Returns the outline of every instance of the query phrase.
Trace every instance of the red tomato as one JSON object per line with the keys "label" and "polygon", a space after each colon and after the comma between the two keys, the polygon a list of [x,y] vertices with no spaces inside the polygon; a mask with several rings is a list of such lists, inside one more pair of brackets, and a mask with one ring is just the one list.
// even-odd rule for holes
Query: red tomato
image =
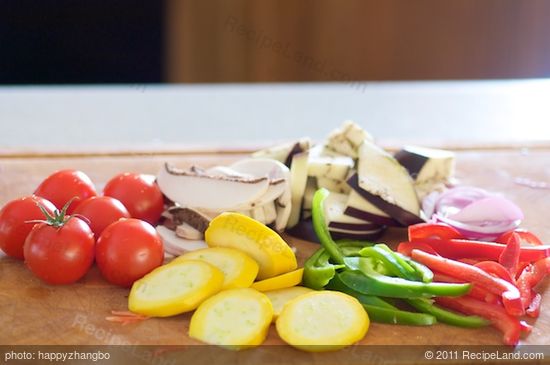
{"label": "red tomato", "polygon": [[89,225],[93,232],[96,239],[100,236],[104,229],[112,223],[117,221],[121,218],[130,218],[130,214],[123,204],[119,200],[106,196],[95,196],[87,199],[80,203],[73,213],[83,216],[89,220]]}
{"label": "red tomato", "polygon": [[80,171],[74,170],[62,170],[54,173],[48,177],[39,185],[34,194],[49,200],[60,210],[71,198],[75,198],[67,210],[67,214],[71,214],[79,204],[82,201],[89,197],[97,195],[95,188],[91,180],[87,175]]}
{"label": "red tomato", "polygon": [[157,223],[164,209],[164,201],[163,196],[155,180],[154,176],[134,173],[122,173],[111,179],[104,188],[104,195],[113,197],[121,201],[128,210],[133,218],[141,219],[151,224]]}
{"label": "red tomato", "polygon": [[70,217],[61,227],[57,227],[42,223],[36,225],[26,239],[24,247],[25,262],[32,272],[48,284],[71,284],[83,277],[89,271],[94,259],[94,239],[92,231],[84,221],[76,217]]}
{"label": "red tomato", "polygon": [[138,219],[131,218],[129,219],[122,219],[108,226],[102,233],[97,241],[96,248],[96,262],[104,278],[111,283],[125,287],[130,287],[134,282],[162,264],[164,257],[164,251],[162,242],[160,237],[153,226],[146,222]]}
{"label": "red tomato", "polygon": [[56,208],[50,201],[36,196],[30,196],[17,199],[10,202],[5,205],[0,212],[0,248],[9,256],[20,259],[24,258],[23,246],[26,239],[35,224],[25,222],[35,220],[43,220],[46,218],[37,205],[41,204],[48,213],[53,214]]}

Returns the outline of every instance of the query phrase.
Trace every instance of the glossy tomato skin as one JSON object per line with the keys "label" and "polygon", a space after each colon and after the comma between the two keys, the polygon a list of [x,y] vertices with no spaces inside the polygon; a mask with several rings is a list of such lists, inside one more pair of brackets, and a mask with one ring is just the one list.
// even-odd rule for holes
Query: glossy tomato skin
{"label": "glossy tomato skin", "polygon": [[104,195],[113,197],[121,201],[128,210],[133,218],[141,219],[151,224],[157,224],[164,209],[164,198],[155,180],[154,176],[142,174],[130,173],[122,173],[112,178],[106,185],[104,189]]}
{"label": "glossy tomato skin", "polygon": [[96,239],[98,238],[106,227],[122,218],[130,218],[130,214],[124,205],[118,200],[114,198],[106,196],[94,196],[82,201],[75,210],[74,213],[83,216],[89,220],[89,225],[93,232]]}
{"label": "glossy tomato skin", "polygon": [[80,202],[92,196],[97,195],[94,185],[90,178],[83,172],[75,170],[61,170],[54,173],[48,177],[39,185],[34,194],[51,201],[58,209],[62,209],[65,204],[74,197],[75,198],[67,210],[67,214],[72,214]]}
{"label": "glossy tomato skin", "polygon": [[24,247],[25,263],[34,274],[45,282],[54,285],[70,284],[76,282],[88,272],[94,260],[95,244],[93,234],[89,226],[82,220],[76,217],[71,217],[62,227],[58,228],[42,223],[36,225],[26,239]]}
{"label": "glossy tomato skin", "polygon": [[96,262],[104,278],[111,283],[125,287],[129,287],[136,281],[163,263],[164,255],[164,248],[160,237],[153,226],[146,222],[135,218],[122,219],[108,226],[103,232],[97,241],[96,248]]}
{"label": "glossy tomato skin", "polygon": [[42,205],[51,215],[56,208],[51,202],[43,198],[34,196],[28,196],[11,201],[4,206],[0,212],[0,249],[5,252],[8,256],[23,260],[24,258],[24,252],[23,248],[26,239],[35,224],[26,222],[34,220],[43,220],[46,218],[39,208],[38,204]]}

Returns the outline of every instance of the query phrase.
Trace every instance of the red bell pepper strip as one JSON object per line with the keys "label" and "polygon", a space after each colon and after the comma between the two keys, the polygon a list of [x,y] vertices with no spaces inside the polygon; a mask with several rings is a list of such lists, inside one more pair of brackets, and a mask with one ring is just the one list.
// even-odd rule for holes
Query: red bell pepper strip
{"label": "red bell pepper strip", "polygon": [[520,262],[518,265],[518,269],[516,273],[515,278],[517,280],[526,267],[527,267],[532,263],[528,262]]}
{"label": "red bell pepper strip", "polygon": [[537,236],[530,232],[526,230],[522,229],[517,229],[514,231],[510,231],[503,234],[494,241],[500,243],[504,244],[508,244],[507,243],[509,239],[514,233],[518,235],[521,241],[525,242],[525,243],[537,246],[539,245],[543,245],[543,242]]}
{"label": "red bell pepper strip", "polygon": [[539,293],[534,293],[534,295],[532,295],[532,299],[531,302],[526,310],[526,314],[531,317],[535,318],[539,317],[540,313],[540,309],[542,297]]}
{"label": "red bell pepper strip", "polygon": [[[520,292],[522,302],[525,308],[529,308],[536,295],[533,294],[533,289],[538,283],[544,279],[544,277],[550,273],[550,258],[546,258],[535,262],[525,267],[516,281],[516,284]],[[536,303],[530,312],[533,315],[537,314]]]}
{"label": "red bell pepper strip", "polygon": [[[445,257],[454,259],[469,258],[483,258],[487,260],[497,261],[504,250],[505,246],[499,243],[457,239],[440,239],[426,238],[413,241],[415,243],[422,243],[430,246],[440,255]],[[525,261],[530,262],[536,261],[550,256],[550,245],[541,246],[521,247],[520,251],[519,260],[523,262]]]}
{"label": "red bell pepper strip", "polygon": [[521,250],[519,234],[518,236],[514,231],[508,238],[508,240],[504,249],[499,257],[499,263],[506,268],[511,275],[515,276],[518,268],[520,251]]}
{"label": "red bell pepper strip", "polygon": [[527,335],[530,333],[531,333],[533,326],[524,321],[519,321],[520,325],[520,328],[521,332]]}
{"label": "red bell pepper strip", "polygon": [[425,252],[432,253],[430,254],[438,255],[438,254],[430,245],[419,242],[402,242],[397,246],[397,251],[402,254],[410,257],[413,249],[419,249]]}
{"label": "red bell pepper strip", "polygon": [[419,224],[411,225],[408,229],[408,233],[409,241],[413,241],[418,239],[429,238],[451,239],[454,238],[463,238],[463,235],[457,230],[451,226],[439,223],[421,223]]}
{"label": "red bell pepper strip", "polygon": [[502,296],[503,304],[509,314],[518,316],[524,314],[524,309],[518,288],[514,285],[504,280],[492,276],[480,268],[457,261],[434,255],[415,249],[412,252],[412,258],[417,261],[427,266],[432,270],[440,272],[478,285],[495,294]]}
{"label": "red bell pepper strip", "polygon": [[[482,301],[494,304],[500,304],[499,297],[483,288],[477,285],[473,284],[468,294],[467,295]],[[437,282],[459,283],[463,283],[466,281],[455,278],[451,276],[436,272],[434,272],[434,281]]]}
{"label": "red bell pepper strip", "polygon": [[476,315],[483,317],[490,320],[494,326],[504,334],[503,341],[506,345],[515,345],[519,342],[520,334],[522,330],[522,326],[518,320],[506,312],[501,306],[488,303],[472,298],[466,297],[436,297],[435,299],[436,303],[448,308],[456,310],[465,314]]}
{"label": "red bell pepper strip", "polygon": [[467,264],[474,265],[475,265],[480,262],[484,261],[483,259],[467,258],[461,258],[461,259],[456,260]]}
{"label": "red bell pepper strip", "polygon": [[473,265],[487,272],[488,273],[507,281],[515,285],[515,281],[512,276],[504,266],[494,261],[482,261]]}

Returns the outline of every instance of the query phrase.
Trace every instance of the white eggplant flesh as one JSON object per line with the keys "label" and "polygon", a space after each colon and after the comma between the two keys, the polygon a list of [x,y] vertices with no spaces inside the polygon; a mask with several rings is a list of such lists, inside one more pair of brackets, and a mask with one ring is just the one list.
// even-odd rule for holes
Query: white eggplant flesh
{"label": "white eggplant flesh", "polygon": [[351,189],[345,180],[334,180],[334,179],[318,177],[317,180],[317,184],[319,188],[325,188],[333,192],[344,194],[349,194],[351,190]]}
{"label": "white eggplant flesh", "polygon": [[307,172],[309,153],[305,152],[303,153],[295,154],[293,157],[290,170],[291,194],[291,213],[287,224],[287,228],[290,228],[294,226],[299,222],[304,194],[308,177]]}
{"label": "white eggplant flesh", "polygon": [[361,145],[359,152],[358,173],[359,183],[359,187],[371,194],[378,196],[386,202],[418,216],[420,215],[420,203],[414,188],[413,182],[406,169],[391,155],[378,146],[371,143],[366,142]]}
{"label": "white eggplant flesh", "polygon": [[320,178],[326,178],[336,180],[344,181],[348,175],[349,171],[354,168],[354,160],[349,157],[341,156],[343,157],[310,157],[308,164],[308,175]]}

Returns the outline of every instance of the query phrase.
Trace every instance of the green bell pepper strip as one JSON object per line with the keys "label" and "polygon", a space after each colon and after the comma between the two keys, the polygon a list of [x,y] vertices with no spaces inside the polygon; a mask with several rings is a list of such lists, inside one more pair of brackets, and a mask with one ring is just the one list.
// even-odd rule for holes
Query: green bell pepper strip
{"label": "green bell pepper strip", "polygon": [[361,304],[366,305],[393,310],[397,310],[399,309],[386,301],[376,296],[364,294],[358,292],[349,287],[340,280],[339,275],[335,275],[333,279],[329,282],[325,288],[331,290],[339,291],[355,297]]}
{"label": "green bell pepper strip", "polygon": [[429,283],[433,281],[434,274],[433,273],[428,267],[415,261],[404,255],[398,252],[394,252],[395,255],[401,258],[405,261],[412,267],[413,267],[415,271],[419,277],[420,280],[425,283]]}
{"label": "green bell pepper strip", "polygon": [[413,298],[439,296],[460,296],[465,294],[470,290],[471,285],[467,283],[461,284],[439,283],[425,283],[407,280],[400,278],[385,276],[368,267],[363,267],[363,271],[347,270],[337,274],[342,282],[351,288],[361,293],[365,294],[398,298]]}
{"label": "green bell pepper strip", "polygon": [[415,274],[417,272],[416,271],[412,265],[405,259],[387,246],[386,244],[380,243],[381,244],[377,244],[374,246],[385,251],[394,257],[395,259],[405,270],[406,271],[411,274]]}
{"label": "green bell pepper strip", "polygon": [[304,263],[304,271],[302,281],[303,285],[312,289],[319,290],[323,289],[336,274],[336,270],[345,267],[345,265],[334,265],[329,262],[330,257],[325,248],[320,248]]}
{"label": "green bell pepper strip", "polygon": [[334,263],[342,265],[344,264],[344,256],[338,245],[333,240],[328,229],[325,218],[324,205],[324,201],[330,194],[328,190],[324,188],[321,188],[316,191],[313,197],[312,208],[312,221],[314,230],[321,244],[329,254]]}
{"label": "green bell pepper strip", "polygon": [[416,299],[404,299],[407,303],[419,311],[434,316],[438,321],[452,325],[461,327],[474,328],[483,327],[489,325],[490,321],[478,316],[472,315],[463,315],[452,311],[446,310],[432,303],[429,299],[418,298]]}
{"label": "green bell pepper strip", "polygon": [[359,252],[361,256],[365,257],[369,257],[382,262],[392,276],[396,276],[404,279],[411,280],[416,280],[417,278],[413,269],[408,265],[411,271],[409,271],[397,261],[396,257],[392,254],[381,248],[376,245],[372,247],[365,247]]}
{"label": "green bell pepper strip", "polygon": [[403,325],[426,326],[435,324],[437,321],[436,317],[432,315],[423,313],[416,313],[407,311],[397,310],[373,306],[365,304],[362,304],[368,314],[370,319],[374,322]]}
{"label": "green bell pepper strip", "polygon": [[390,273],[387,266],[371,257],[345,257],[344,260],[346,267],[351,270],[356,270],[362,272],[368,272],[369,268],[373,269],[380,274],[385,275],[389,275]]}
{"label": "green bell pepper strip", "polygon": [[394,324],[424,326],[436,323],[436,319],[433,315],[421,313],[410,312],[401,310],[379,297],[360,293],[352,289],[346,285],[340,280],[337,274],[326,287],[327,289],[340,291],[356,298],[363,306],[367,312],[370,319],[374,322]]}
{"label": "green bell pepper strip", "polygon": [[359,252],[362,248],[372,246],[373,244],[369,242],[364,241],[360,241],[348,239],[345,239],[336,241],[336,243],[340,248],[344,257],[354,257],[359,256]]}

